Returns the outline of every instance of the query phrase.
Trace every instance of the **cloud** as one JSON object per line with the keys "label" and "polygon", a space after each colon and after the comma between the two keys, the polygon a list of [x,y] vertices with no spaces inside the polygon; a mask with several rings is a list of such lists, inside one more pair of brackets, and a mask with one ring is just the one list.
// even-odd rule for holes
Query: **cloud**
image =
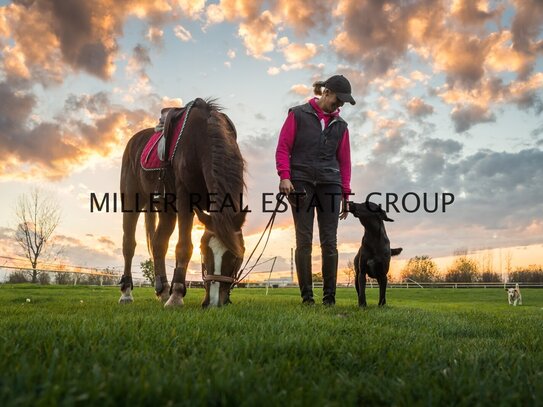
{"label": "cloud", "polygon": [[[498,152],[483,150],[466,156],[462,154],[463,145],[455,140],[447,139],[425,138],[404,132],[400,134],[410,143],[392,155],[383,156],[380,151],[373,150],[371,155],[363,163],[353,166],[352,188],[357,202],[363,201],[369,192],[380,192],[382,196],[373,196],[373,201],[385,204],[385,193],[395,193],[399,198],[400,214],[391,209],[391,216],[396,222],[387,226],[387,231],[396,244],[403,245],[409,256],[428,252],[434,256],[450,254],[453,247],[480,248],[483,241],[486,246],[495,247],[541,243],[541,230],[536,227],[543,209],[543,189],[537,180],[543,175],[540,163],[543,158],[543,151],[539,149],[528,149],[517,152]],[[421,211],[410,214],[401,209],[401,198],[408,192],[427,193],[433,203],[434,193],[449,192],[455,194],[455,203],[445,211],[432,214]],[[341,231],[343,241],[352,241],[360,238],[359,224],[346,222]],[[447,238],[443,240],[443,230],[447,230]]]}
{"label": "cloud", "polygon": [[[30,72],[32,79],[45,85],[61,83],[69,72],[84,71],[99,78],[106,80],[110,78],[115,70],[115,59],[119,50],[117,40],[123,33],[124,23],[132,16],[149,20],[151,27],[147,35],[153,43],[159,41],[162,36],[160,26],[169,21],[175,21],[181,15],[194,19],[198,18],[204,8],[204,0],[190,1],[181,0],[176,2],[145,0],[135,2],[104,0],[92,3],[80,0],[69,1],[53,0],[37,0],[29,2],[20,2],[1,7],[0,34],[9,35],[13,41],[4,51],[9,55],[8,64],[3,63],[5,72],[25,78],[26,71]],[[21,62],[26,69],[22,69]]]}
{"label": "cloud", "polygon": [[537,49],[541,49],[542,41],[536,41],[543,25],[543,2],[536,0],[514,0],[517,11],[513,19],[511,27],[512,34],[513,48],[517,51],[522,53],[531,59],[531,63],[526,65],[522,72],[520,72],[520,77],[523,78],[530,74],[535,63],[535,59],[533,56]]}
{"label": "cloud", "polygon": [[338,55],[350,62],[363,65],[368,75],[374,77],[386,73],[393,65],[396,59],[403,55],[407,49],[408,41],[408,30],[409,14],[413,8],[409,6],[403,7],[387,2],[362,1],[354,0],[341,0],[336,10],[336,15],[344,17],[342,25],[338,33],[331,42]]}
{"label": "cloud", "polygon": [[534,56],[530,54],[526,54],[516,49],[515,48],[512,43],[512,35],[511,31],[505,30],[504,31],[490,34],[489,39],[489,47],[485,62],[485,68],[494,72],[515,72],[525,77],[527,72],[531,70],[531,66],[534,62]]}
{"label": "cloud", "polygon": [[101,236],[98,240],[98,242],[106,246],[109,246],[114,248],[116,246],[115,242],[113,242],[110,238],[105,236]]}
{"label": "cloud", "polygon": [[252,20],[257,18],[260,10],[264,0],[221,0],[219,6],[222,13],[227,20],[232,21],[237,19],[248,20]]}
{"label": "cloud", "polygon": [[468,130],[473,126],[480,123],[490,122],[494,122],[496,119],[495,115],[487,109],[483,107],[475,105],[466,105],[462,106],[458,106],[453,109],[451,113],[451,119],[453,120],[455,127],[455,131],[458,133],[464,132]]}
{"label": "cloud", "polygon": [[104,246],[103,250],[95,245],[91,246],[77,238],[65,235],[57,235],[54,242],[60,246],[61,262],[73,265],[87,267],[108,267],[122,263],[122,259],[117,252],[113,250],[116,245],[112,240],[104,236],[97,240]]}
{"label": "cloud", "polygon": [[152,43],[159,46],[162,46],[163,44],[164,31],[161,28],[157,27],[149,27],[148,32],[147,30],[146,38]]}
{"label": "cloud", "polygon": [[151,59],[149,55],[149,49],[141,44],[137,44],[132,50],[132,54],[128,61],[127,66],[127,73],[136,73],[141,78],[149,79],[146,71],[146,67],[151,65]]}
{"label": "cloud", "polygon": [[147,113],[141,110],[132,111],[119,106],[112,105],[105,93],[78,96],[70,95],[66,100],[64,113],[48,121],[33,122],[30,118],[36,105],[36,99],[33,94],[15,91],[5,82],[0,84],[0,96],[3,101],[0,107],[0,152],[5,159],[0,164],[2,178],[29,177],[59,179],[69,175],[72,169],[83,164],[93,157],[106,157],[118,149],[119,144],[136,128],[145,128],[150,119]]}
{"label": "cloud", "polygon": [[311,95],[312,93],[312,88],[306,85],[302,84],[296,84],[291,87],[290,92],[300,96],[307,97]]}
{"label": "cloud", "polygon": [[204,30],[209,26],[211,25],[218,24],[224,21],[225,17],[223,12],[222,9],[219,4],[210,4],[206,9],[206,23],[204,26]]}
{"label": "cloud", "polygon": [[458,19],[461,24],[476,25],[481,25],[491,20],[501,16],[501,14],[504,10],[503,6],[498,9],[491,11],[488,8],[488,0],[455,0],[451,8],[452,16]]}
{"label": "cloud", "polygon": [[176,4],[180,6],[183,15],[193,20],[196,20],[200,18],[205,9],[206,0],[176,0]]}
{"label": "cloud", "polygon": [[174,33],[177,38],[184,42],[187,42],[192,40],[192,36],[190,32],[182,26],[177,24],[174,28]]}
{"label": "cloud", "polygon": [[272,14],[268,11],[264,11],[259,17],[245,23],[241,23],[239,27],[238,34],[241,38],[247,50],[247,54],[259,59],[266,59],[263,54],[273,51],[275,47],[274,42],[277,36],[276,30]]}
{"label": "cloud", "polygon": [[318,46],[312,43],[298,44],[294,44],[292,43],[287,45],[281,50],[283,53],[288,64],[304,63],[316,56],[318,52]]}
{"label": "cloud", "polygon": [[434,112],[434,108],[430,105],[426,104],[422,99],[414,97],[407,103],[407,110],[410,115],[414,117],[422,117],[430,115]]}
{"label": "cloud", "polygon": [[332,11],[333,3],[326,0],[316,0],[309,2],[302,0],[280,0],[276,3],[276,7],[273,12],[281,15],[284,20],[298,35],[303,36],[308,35],[313,28],[323,32],[332,23]]}

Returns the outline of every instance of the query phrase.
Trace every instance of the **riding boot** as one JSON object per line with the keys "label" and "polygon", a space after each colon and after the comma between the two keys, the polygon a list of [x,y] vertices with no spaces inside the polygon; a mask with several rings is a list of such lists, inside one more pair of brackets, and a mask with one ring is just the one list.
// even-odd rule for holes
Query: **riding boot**
{"label": "riding boot", "polygon": [[295,252],[295,259],[297,276],[302,299],[304,304],[314,304],[312,285],[312,272],[311,253],[311,249],[299,249],[297,248]]}
{"label": "riding boot", "polygon": [[334,305],[335,303],[336,283],[337,279],[338,257],[337,249],[327,253],[323,253],[322,258],[322,265],[323,287],[323,305]]}

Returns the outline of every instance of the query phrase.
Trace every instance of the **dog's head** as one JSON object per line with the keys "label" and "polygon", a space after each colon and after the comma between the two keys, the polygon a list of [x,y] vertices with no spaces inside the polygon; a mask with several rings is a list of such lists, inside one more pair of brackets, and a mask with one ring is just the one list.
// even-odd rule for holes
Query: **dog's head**
{"label": "dog's head", "polygon": [[519,297],[520,291],[517,286],[516,288],[508,288],[506,289],[508,297],[508,298],[510,302],[515,300]]}
{"label": "dog's head", "polygon": [[379,225],[382,221],[393,222],[394,220],[388,217],[386,212],[381,208],[381,206],[369,201],[363,203],[359,203],[349,202],[348,204],[349,212],[353,213],[356,218],[358,218],[364,227],[370,227],[373,225]]}

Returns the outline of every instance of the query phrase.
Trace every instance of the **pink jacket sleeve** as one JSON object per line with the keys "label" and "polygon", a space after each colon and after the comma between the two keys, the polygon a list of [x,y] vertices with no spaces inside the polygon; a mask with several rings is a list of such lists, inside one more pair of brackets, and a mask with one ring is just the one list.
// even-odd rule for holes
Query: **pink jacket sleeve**
{"label": "pink jacket sleeve", "polygon": [[280,132],[278,143],[276,150],[276,166],[277,172],[281,180],[286,179],[290,179],[290,157],[294,142],[296,131],[296,122],[294,112],[290,112],[287,117]]}
{"label": "pink jacket sleeve", "polygon": [[343,195],[345,199],[349,199],[349,195],[351,192],[350,186],[351,176],[351,160],[350,149],[349,132],[346,128],[345,131],[337,150],[337,157],[339,164],[342,185],[342,189]]}

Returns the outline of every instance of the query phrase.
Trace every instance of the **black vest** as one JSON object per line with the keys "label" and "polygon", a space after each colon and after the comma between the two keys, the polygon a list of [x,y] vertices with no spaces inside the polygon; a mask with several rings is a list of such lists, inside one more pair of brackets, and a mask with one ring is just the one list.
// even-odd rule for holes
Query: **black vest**
{"label": "black vest", "polygon": [[341,179],[339,165],[337,158],[337,149],[348,124],[339,116],[333,118],[328,126],[323,131],[317,114],[309,103],[306,104],[294,107],[288,110],[294,112],[296,123],[296,133],[290,159],[291,175],[291,180],[306,181],[314,184],[323,183],[341,184]]}

